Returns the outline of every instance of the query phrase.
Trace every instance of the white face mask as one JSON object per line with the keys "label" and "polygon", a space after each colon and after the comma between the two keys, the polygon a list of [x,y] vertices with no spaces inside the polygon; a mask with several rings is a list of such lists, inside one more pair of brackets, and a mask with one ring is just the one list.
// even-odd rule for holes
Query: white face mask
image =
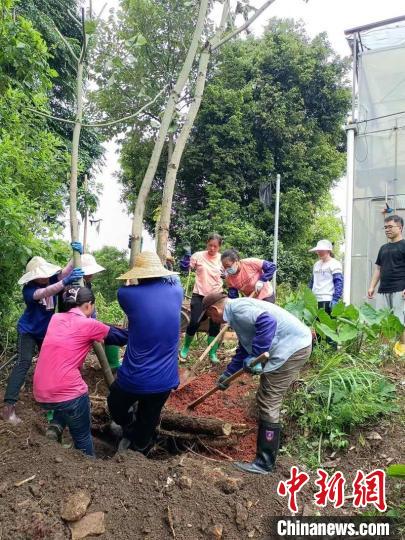
{"label": "white face mask", "polygon": [[229,275],[235,275],[237,272],[237,267],[234,265],[232,265],[232,266],[226,269],[225,273]]}

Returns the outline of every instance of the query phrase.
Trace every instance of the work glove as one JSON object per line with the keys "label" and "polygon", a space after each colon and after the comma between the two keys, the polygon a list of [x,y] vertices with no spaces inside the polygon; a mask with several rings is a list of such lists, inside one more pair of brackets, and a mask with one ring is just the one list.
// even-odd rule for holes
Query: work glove
{"label": "work glove", "polygon": [[330,303],[330,308],[333,309],[333,307],[337,305],[338,301],[339,300],[332,300]]}
{"label": "work glove", "polygon": [[263,369],[261,363],[251,366],[251,362],[257,357],[254,356],[248,356],[243,362],[243,367],[244,371],[253,375],[258,375],[262,373]]}
{"label": "work glove", "polygon": [[184,254],[184,255],[192,257],[191,256],[191,247],[189,246],[184,246],[183,250]]}
{"label": "work glove", "polygon": [[258,280],[255,285],[255,292],[259,294],[262,289],[264,285],[264,282],[260,280]]}
{"label": "work glove", "polygon": [[217,385],[219,389],[224,391],[225,390],[229,387],[229,382],[227,385],[224,381],[231,375],[229,373],[225,371],[225,372],[221,374],[217,381]]}
{"label": "work glove", "polygon": [[78,241],[73,241],[75,242],[71,242],[71,246],[73,250],[79,252],[82,256],[83,252],[83,248],[82,243]]}
{"label": "work glove", "polygon": [[74,283],[78,283],[84,276],[84,271],[80,268],[76,267],[78,268],[74,268],[72,272],[62,280],[64,286],[70,285],[70,284]]}

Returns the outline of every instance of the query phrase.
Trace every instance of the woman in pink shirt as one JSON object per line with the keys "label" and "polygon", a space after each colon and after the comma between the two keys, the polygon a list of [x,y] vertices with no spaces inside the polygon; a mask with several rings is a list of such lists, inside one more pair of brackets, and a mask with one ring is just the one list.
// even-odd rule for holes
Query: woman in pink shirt
{"label": "woman in pink shirt", "polygon": [[64,313],[58,313],[52,317],[44,339],[34,374],[33,389],[35,399],[47,410],[53,410],[53,420],[47,431],[53,429],[55,433],[55,439],[61,440],[63,429],[68,426],[75,447],[90,456],[94,456],[93,444],[91,434],[91,424],[90,403],[87,385],[81,375],[80,370],[94,341],[100,341],[104,339],[110,344],[125,344],[127,340],[126,332],[107,325],[91,317],[94,310],[95,299],[91,290],[86,287],[69,287],[64,294],[64,302],[68,311]]}
{"label": "woman in pink shirt", "polygon": [[274,303],[275,300],[273,288],[271,284],[271,280],[276,270],[276,265],[272,262],[255,258],[251,258],[241,259],[239,254],[234,248],[224,251],[221,258],[223,267],[225,271],[225,278],[228,289],[228,298],[237,298],[240,290],[246,297],[255,292],[257,299]]}
{"label": "woman in pink shirt", "polygon": [[[188,355],[190,346],[197,331],[199,326],[201,314],[203,313],[202,302],[205,296],[211,293],[222,291],[221,264],[221,256],[219,252],[222,242],[222,238],[219,234],[213,233],[208,236],[207,250],[194,253],[187,261],[184,257],[181,266],[182,270],[194,270],[196,274],[195,283],[191,300],[191,315],[190,322],[187,328],[184,342],[180,354],[180,359],[185,361]],[[208,344],[211,343],[220,330],[220,325],[216,324],[210,319],[209,326]],[[216,355],[218,344],[215,344],[210,351],[209,356],[212,363],[218,363],[219,361]]]}

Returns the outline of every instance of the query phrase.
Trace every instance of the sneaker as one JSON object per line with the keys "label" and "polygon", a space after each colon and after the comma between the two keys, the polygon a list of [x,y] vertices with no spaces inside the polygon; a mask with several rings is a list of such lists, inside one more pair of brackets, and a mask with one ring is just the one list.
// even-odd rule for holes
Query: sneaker
{"label": "sneaker", "polygon": [[5,403],[3,410],[3,420],[11,424],[16,425],[17,425],[23,422],[22,421],[16,414],[15,409],[15,404],[11,404]]}
{"label": "sneaker", "polygon": [[55,424],[51,424],[47,426],[47,428],[45,434],[47,438],[56,442],[61,443],[62,441],[62,435],[63,431],[61,427]]}

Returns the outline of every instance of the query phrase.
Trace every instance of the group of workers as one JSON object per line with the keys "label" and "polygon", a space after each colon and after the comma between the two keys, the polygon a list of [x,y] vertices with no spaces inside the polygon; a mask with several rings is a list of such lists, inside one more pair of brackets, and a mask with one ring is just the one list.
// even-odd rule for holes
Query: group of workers
{"label": "group of workers", "polygon": [[[76,268],[70,263],[63,269],[35,256],[28,262],[26,272],[20,280],[26,308],[18,324],[18,358],[9,378],[4,398],[3,419],[14,424],[21,422],[15,409],[20,391],[33,358],[35,347],[40,350],[33,381],[34,397],[46,411],[52,411],[52,419],[46,434],[60,441],[64,428],[68,427],[75,447],[90,456],[94,456],[91,428],[90,400],[87,387],[80,370],[94,341],[102,341],[106,344],[126,345],[123,361],[109,390],[107,401],[111,418],[122,428],[123,436],[120,446],[147,454],[154,443],[162,409],[172,391],[179,386],[178,360],[186,360],[194,336],[202,320],[209,318],[209,342],[215,338],[222,323],[227,322],[236,333],[239,341],[236,353],[219,378],[217,384],[224,391],[227,387],[227,378],[240,368],[260,376],[257,403],[259,418],[256,459],[251,463],[235,463],[243,471],[266,474],[273,470],[280,442],[280,410],[283,397],[311,353],[312,337],[310,329],[288,312],[276,305],[271,280],[276,270],[274,262],[254,258],[241,259],[237,251],[231,248],[220,253],[222,238],[216,233],[209,235],[206,250],[192,254],[188,249],[180,264],[182,271],[195,271],[195,282],[191,300],[191,318],[179,353],[181,307],[183,300],[183,290],[177,273],[164,267],[155,252],[142,252],[136,256],[134,267],[118,278],[124,282],[118,291],[118,301],[128,320],[128,329],[122,329],[103,323],[94,318],[95,300],[91,287],[91,276],[103,270],[90,254],[83,254],[80,242],[72,242],[72,248],[82,254],[82,268]],[[329,310],[341,295],[342,275],[340,263],[333,258],[331,243],[323,239],[313,250],[319,254],[319,261],[315,264],[312,288],[325,309]],[[271,355],[264,365],[251,365],[253,360],[265,351]],[[63,307],[54,315],[58,293],[63,295]],[[212,363],[219,363],[214,346],[209,357]],[[75,285],[82,276],[86,286]],[[228,292],[223,293],[223,280]]]}

